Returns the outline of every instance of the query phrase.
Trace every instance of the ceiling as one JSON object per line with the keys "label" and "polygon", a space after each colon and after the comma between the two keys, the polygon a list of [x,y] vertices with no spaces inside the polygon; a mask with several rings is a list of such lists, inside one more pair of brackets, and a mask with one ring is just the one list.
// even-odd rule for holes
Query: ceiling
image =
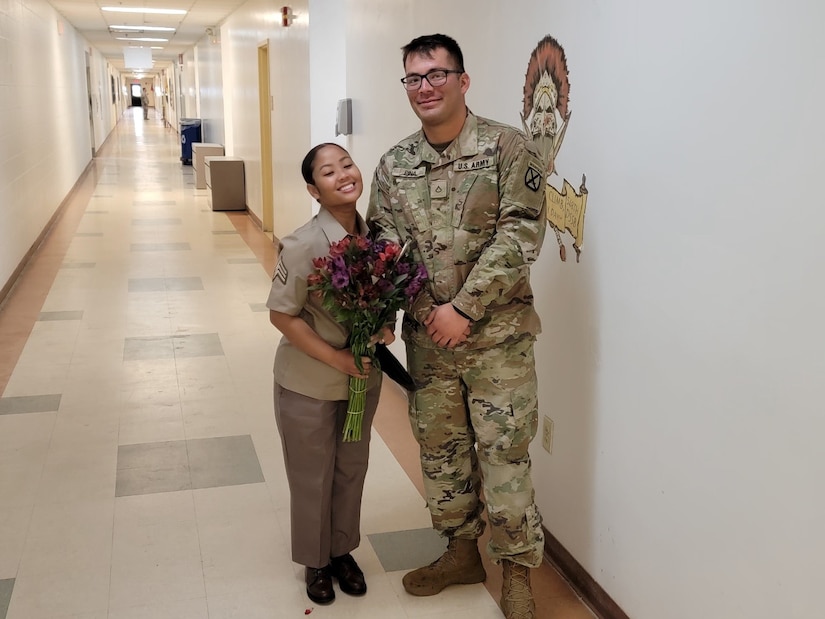
{"label": "ceiling", "polygon": [[[127,75],[135,73],[125,68],[123,47],[157,46],[163,49],[152,49],[154,69],[141,71],[145,75],[151,75],[166,67],[181,54],[186,52],[207,35],[207,28],[214,28],[216,36],[220,35],[218,25],[247,0],[116,0],[48,0],[52,5],[75,29],[115,67]],[[174,15],[114,12],[103,11],[102,7],[113,6],[187,10],[186,15]],[[169,42],[146,42],[133,40],[141,37],[166,38]],[[111,26],[132,26],[140,29],[118,32],[109,31]],[[175,32],[143,30],[146,26],[175,28]],[[117,37],[126,37],[131,40],[118,40]]]}

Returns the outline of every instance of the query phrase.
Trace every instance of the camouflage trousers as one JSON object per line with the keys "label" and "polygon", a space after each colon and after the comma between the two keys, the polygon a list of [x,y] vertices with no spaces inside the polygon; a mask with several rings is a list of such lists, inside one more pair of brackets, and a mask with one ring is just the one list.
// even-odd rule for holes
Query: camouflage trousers
{"label": "camouflage trousers", "polygon": [[484,531],[482,492],[486,503],[491,536],[487,551],[494,563],[506,559],[535,568],[542,563],[544,544],[541,517],[535,504],[528,447],[536,434],[538,418],[537,387],[532,335],[488,349],[461,352],[408,346],[408,368],[419,386],[410,399],[410,420],[413,433],[420,446],[423,480],[434,529],[445,536],[477,539]]}

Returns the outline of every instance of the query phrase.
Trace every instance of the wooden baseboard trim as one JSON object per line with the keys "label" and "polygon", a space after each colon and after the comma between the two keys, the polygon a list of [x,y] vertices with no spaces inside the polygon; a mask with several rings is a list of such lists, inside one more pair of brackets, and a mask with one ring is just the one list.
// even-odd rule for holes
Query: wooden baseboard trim
{"label": "wooden baseboard trim", "polygon": [[263,225],[261,220],[255,213],[248,209],[248,206],[246,211],[248,216],[255,224],[262,232],[263,230]]}
{"label": "wooden baseboard trim", "polygon": [[547,529],[543,527],[545,536],[545,558],[568,582],[582,600],[599,619],[629,619],[629,617],[581,565]]}
{"label": "wooden baseboard trim", "polygon": [[95,159],[92,158],[73,186],[66,195],[57,208],[34,242],[22,258],[0,291],[0,309],[1,309],[16,285],[22,273],[27,266],[34,255],[41,246],[45,240],[64,213],[67,206],[76,193],[85,179],[93,169],[95,165]]}

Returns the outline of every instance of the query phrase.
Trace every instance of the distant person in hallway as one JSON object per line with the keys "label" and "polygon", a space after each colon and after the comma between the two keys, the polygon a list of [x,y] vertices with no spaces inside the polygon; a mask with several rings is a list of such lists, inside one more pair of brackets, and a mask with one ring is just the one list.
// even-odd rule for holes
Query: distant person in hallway
{"label": "distant person in hallway", "polygon": [[[352,595],[363,595],[367,588],[362,571],[350,553],[359,546],[361,501],[368,462],[371,428],[379,397],[382,374],[363,356],[364,375],[360,374],[347,343],[349,334],[322,306],[319,296],[307,293],[307,278],[314,270],[312,258],[329,255],[330,245],[349,235],[367,235],[366,223],[355,208],[363,189],[361,173],[347,152],[336,144],[326,143],[314,147],[304,158],[301,169],[309,193],[321,204],[318,214],[280,242],[278,263],[267,303],[271,323],[283,334],[274,359],[274,410],[283,449],[291,500],[291,537],[293,561],[305,566],[306,591],[309,598],[320,605],[334,602],[333,577],[343,592]],[[343,442],[343,428],[347,410],[349,376],[366,376],[368,380],[361,441]],[[392,331],[386,327],[379,336],[387,345],[395,339]]]}
{"label": "distant person in hallway", "polygon": [[143,112],[143,118],[148,120],[149,103],[149,99],[146,87],[142,88],[141,100],[141,104]]}
{"label": "distant person in hallway", "polygon": [[404,85],[410,104],[423,126],[383,155],[374,174],[367,219],[375,238],[399,242],[414,241],[416,259],[423,262],[432,278],[404,316],[402,335],[407,345],[408,368],[419,389],[410,396],[410,425],[419,445],[426,496],[434,528],[448,539],[446,552],[433,563],[404,575],[403,584],[408,593],[419,596],[435,595],[449,585],[479,583],[487,578],[476,541],[484,531],[482,487],[492,536],[486,549],[492,561],[503,566],[502,610],[508,619],[533,619],[536,610],[530,583],[530,569],[541,565],[545,543],[539,511],[535,503],[528,448],[537,431],[538,412],[534,341],[541,328],[530,284],[530,265],[537,259],[545,235],[544,168],[534,144],[515,128],[474,115],[466,106],[465,96],[470,84],[459,45],[449,36],[437,34],[419,37],[403,47]]}

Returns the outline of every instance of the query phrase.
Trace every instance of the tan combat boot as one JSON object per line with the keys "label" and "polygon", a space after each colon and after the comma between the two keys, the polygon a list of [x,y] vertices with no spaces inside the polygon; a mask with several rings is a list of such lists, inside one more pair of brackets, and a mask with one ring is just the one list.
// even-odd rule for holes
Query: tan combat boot
{"label": "tan combat boot", "polygon": [[507,560],[503,560],[503,578],[501,607],[506,619],[535,619],[535,606],[530,583],[530,568]]}
{"label": "tan combat boot", "polygon": [[486,578],[486,573],[479,554],[477,540],[471,539],[450,538],[447,549],[441,557],[429,565],[412,571],[406,574],[402,580],[405,590],[409,593],[416,596],[429,596],[437,594],[449,585],[458,584],[473,584],[483,582]]}

